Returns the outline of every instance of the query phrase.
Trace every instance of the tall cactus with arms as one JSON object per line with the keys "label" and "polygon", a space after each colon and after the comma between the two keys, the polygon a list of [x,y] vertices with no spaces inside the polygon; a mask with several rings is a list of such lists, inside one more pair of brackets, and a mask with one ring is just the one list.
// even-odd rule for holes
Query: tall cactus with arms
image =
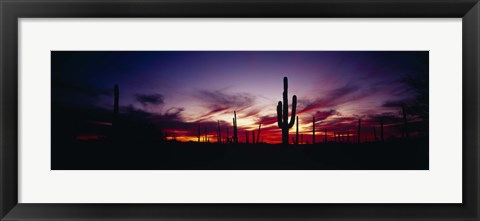
{"label": "tall cactus with arms", "polygon": [[277,107],[277,115],[278,127],[282,129],[282,143],[284,144],[288,144],[289,142],[288,138],[289,129],[292,128],[295,122],[297,99],[296,95],[293,96],[292,107],[292,114],[290,120],[290,122],[288,122],[288,78],[284,76],[283,83],[284,81],[283,102],[283,109],[282,106],[282,101],[279,101]]}

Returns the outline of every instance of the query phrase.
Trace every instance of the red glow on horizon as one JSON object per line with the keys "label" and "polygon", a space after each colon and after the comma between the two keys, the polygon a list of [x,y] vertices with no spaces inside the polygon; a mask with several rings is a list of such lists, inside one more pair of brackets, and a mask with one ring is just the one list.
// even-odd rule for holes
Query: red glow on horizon
{"label": "red glow on horizon", "polygon": [[[335,125],[318,125],[317,121],[315,136],[315,143],[321,143],[325,142],[325,128],[327,142],[337,142],[354,143],[358,142],[358,125],[357,121],[345,123],[338,123]],[[254,129],[243,127],[238,127],[237,135],[239,143],[247,143],[252,143],[253,136],[258,143],[276,144],[281,143],[281,130],[275,122],[268,125],[262,125],[260,132],[260,138],[258,138],[258,127]],[[218,143],[217,127],[207,129],[207,135],[202,125],[200,132],[200,140],[198,136],[198,129],[186,130],[175,130],[175,137],[171,132],[167,131],[166,140],[174,140],[182,142],[205,142]],[[375,121],[362,121],[361,126],[361,142],[372,142],[381,138],[381,131],[380,124]],[[384,140],[402,137],[401,131],[403,127],[403,123],[392,123],[384,124]],[[307,144],[307,142],[311,144],[313,139],[311,123],[304,128],[299,130],[299,143]],[[226,143],[226,127],[229,126],[229,137],[233,138],[233,125],[230,124],[226,125],[222,124],[220,134],[222,143]],[[296,125],[289,130],[289,142],[293,143],[292,138],[296,138]],[[421,136],[417,131],[411,131],[409,136]],[[302,141],[303,134],[303,143]]]}

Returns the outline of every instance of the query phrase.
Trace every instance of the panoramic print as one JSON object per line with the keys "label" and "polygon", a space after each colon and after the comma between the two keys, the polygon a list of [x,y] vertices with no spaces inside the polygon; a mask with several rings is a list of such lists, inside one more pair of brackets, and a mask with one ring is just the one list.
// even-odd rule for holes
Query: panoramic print
{"label": "panoramic print", "polygon": [[51,170],[429,170],[429,164],[429,115],[429,51],[51,51],[52,112],[51,139]]}

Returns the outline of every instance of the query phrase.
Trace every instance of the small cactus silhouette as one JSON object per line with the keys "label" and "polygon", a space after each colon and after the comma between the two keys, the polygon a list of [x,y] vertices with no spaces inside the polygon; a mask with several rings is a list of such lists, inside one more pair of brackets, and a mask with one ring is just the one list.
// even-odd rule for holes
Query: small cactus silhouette
{"label": "small cactus silhouette", "polygon": [[283,81],[284,85],[283,98],[283,103],[279,100],[277,107],[277,115],[278,127],[282,129],[282,143],[284,144],[288,144],[289,142],[288,136],[289,130],[294,125],[296,112],[297,99],[296,95],[293,96],[292,107],[292,112],[290,120],[290,122],[288,122],[288,78],[284,77]]}
{"label": "small cactus silhouette", "polygon": [[324,142],[326,143],[328,141],[327,138],[327,131],[325,127],[324,130]]}
{"label": "small cactus silhouette", "polygon": [[207,127],[205,127],[204,130],[204,142],[208,142],[207,131]]}
{"label": "small cactus silhouette", "polygon": [[315,126],[316,128],[315,123],[315,118],[313,115],[312,120],[313,124],[312,129],[312,144],[315,144]]}
{"label": "small cactus silhouette", "polygon": [[236,113],[234,110],[233,126],[233,133],[234,133],[233,137],[233,141],[236,145],[238,143],[237,128],[237,120]]}

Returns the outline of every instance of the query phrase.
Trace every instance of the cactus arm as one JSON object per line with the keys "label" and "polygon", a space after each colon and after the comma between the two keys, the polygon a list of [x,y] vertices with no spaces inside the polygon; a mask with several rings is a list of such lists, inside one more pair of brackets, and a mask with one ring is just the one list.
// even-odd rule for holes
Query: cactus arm
{"label": "cactus arm", "polygon": [[298,115],[296,118],[296,136],[295,140],[297,141],[294,143],[298,145],[299,137],[299,124]]}
{"label": "cactus arm", "polygon": [[290,122],[288,125],[288,128],[294,127],[293,126],[295,122],[296,111],[297,99],[296,95],[293,96],[292,107],[292,112]]}
{"label": "cactus arm", "polygon": [[286,92],[283,92],[283,110],[282,108],[283,114],[283,124],[287,125],[288,123],[288,99],[287,95],[288,97],[288,92],[284,91]]}
{"label": "cactus arm", "polygon": [[282,103],[283,102],[279,101],[277,107],[277,117],[278,127],[282,128]]}

